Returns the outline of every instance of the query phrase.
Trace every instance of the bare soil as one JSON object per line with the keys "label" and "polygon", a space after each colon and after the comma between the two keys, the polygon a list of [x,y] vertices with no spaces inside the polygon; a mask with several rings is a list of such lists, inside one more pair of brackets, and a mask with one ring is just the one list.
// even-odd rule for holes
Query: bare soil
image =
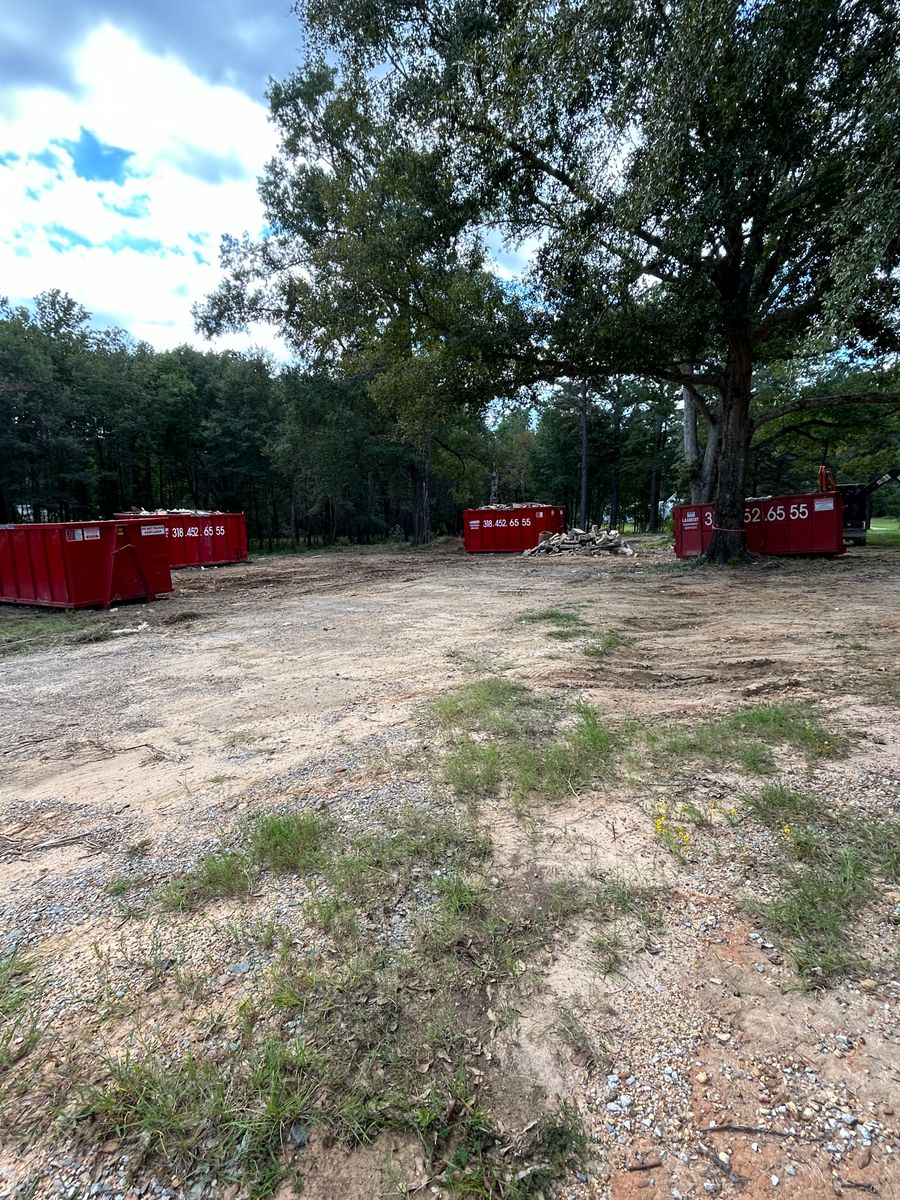
{"label": "bare soil", "polygon": [[[437,735],[422,716],[426,702],[461,683],[497,671],[535,688],[664,733],[742,706],[784,700],[813,703],[848,740],[848,756],[814,765],[788,757],[780,764],[784,778],[865,814],[900,812],[900,686],[900,550],[859,548],[836,560],[765,560],[734,570],[686,567],[638,540],[634,559],[466,557],[454,542],[421,552],[361,552],[265,560],[218,570],[178,572],[174,594],[152,605],[84,616],[79,627],[116,635],[93,642],[60,636],[0,659],[0,946],[23,946],[46,970],[45,1028],[63,1033],[93,1019],[101,970],[119,1002],[102,1034],[109,1053],[120,1049],[128,997],[151,967],[151,951],[122,940],[122,913],[108,887],[130,871],[159,883],[214,846],[228,826],[265,805],[312,798],[337,810],[378,800],[398,780],[406,790],[429,789]],[[633,1197],[900,1195],[900,1030],[897,929],[884,915],[900,896],[880,895],[881,910],[857,931],[872,960],[871,977],[850,979],[821,991],[804,990],[780,948],[754,927],[740,899],[741,886],[765,888],[759,841],[748,840],[738,864],[733,834],[718,822],[696,832],[684,860],[672,855],[653,829],[659,799],[728,808],[746,784],[733,768],[676,764],[656,781],[633,771],[551,806],[528,828],[498,800],[483,808],[501,878],[615,873],[666,886],[671,897],[657,946],[629,954],[623,974],[604,978],[591,969],[582,932],[547,946],[540,966],[545,984],[517,1008],[517,1024],[497,1032],[493,1058],[511,1085],[498,1100],[510,1126],[525,1126],[559,1097],[577,1106],[594,1141],[593,1166],[563,1186],[567,1196],[629,1200]],[[307,1149],[306,1193],[323,1199],[389,1195],[399,1162],[424,1171],[408,1145],[379,1143],[354,1153],[316,1144]],[[59,1177],[96,1164],[88,1148],[4,1139],[0,1131],[0,1196],[61,1195]],[[596,635],[617,634],[620,642],[600,659],[587,658],[580,642],[549,639],[546,626],[516,618],[550,607],[576,611]],[[581,1052],[559,1033],[561,1012],[574,1012],[599,1053]],[[0,630],[36,620],[34,612],[3,608]],[[189,1194],[157,1167],[162,1194]],[[426,1177],[407,1186],[429,1194]],[[28,1069],[45,1069],[35,1050]]]}

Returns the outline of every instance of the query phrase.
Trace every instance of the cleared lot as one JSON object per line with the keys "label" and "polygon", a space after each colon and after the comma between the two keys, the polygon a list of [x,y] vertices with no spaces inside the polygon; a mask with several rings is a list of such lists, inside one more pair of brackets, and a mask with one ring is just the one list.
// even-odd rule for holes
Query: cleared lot
{"label": "cleared lot", "polygon": [[178,576],[175,595],[152,606],[74,617],[0,612],[0,960],[2,1195],[234,1195],[290,1188],[292,1171],[316,1197],[446,1194],[525,1196],[817,1195],[900,1192],[898,972],[900,551],[868,547],[831,562],[765,562],[729,573],[676,565],[663,549],[609,562],[467,558],[453,545],[419,553],[363,553],[278,560]]}

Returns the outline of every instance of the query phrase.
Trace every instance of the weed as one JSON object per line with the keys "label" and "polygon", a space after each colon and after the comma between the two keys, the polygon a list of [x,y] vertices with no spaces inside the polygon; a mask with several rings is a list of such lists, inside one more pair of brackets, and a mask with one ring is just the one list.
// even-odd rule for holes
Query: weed
{"label": "weed", "polygon": [[336,896],[311,898],[304,906],[304,914],[312,925],[340,940],[351,940],[356,938],[358,933],[358,922],[355,908],[348,900]]}
{"label": "weed", "polygon": [[607,632],[597,640],[585,646],[582,651],[586,656],[596,658],[603,658],[624,644],[625,639],[619,634],[615,632]]}
{"label": "weed", "polygon": [[206,856],[193,872],[186,873],[155,889],[153,895],[160,908],[166,911],[191,911],[209,900],[225,897],[236,897],[248,894],[252,885],[252,879],[249,862],[243,853],[224,851]]}
{"label": "weed", "polygon": [[585,631],[580,628],[567,628],[558,628],[546,631],[545,636],[550,639],[566,641],[580,638],[585,636]]}
{"label": "weed", "polygon": [[615,933],[599,933],[591,936],[588,940],[588,945],[592,955],[592,963],[600,973],[605,976],[621,974],[622,969],[625,959],[625,945],[621,937]]}
{"label": "weed", "polygon": [[18,950],[0,955],[0,1017],[6,1017],[21,1011],[32,996],[32,988],[31,979],[35,965],[34,960],[22,957]]}
{"label": "weed", "polygon": [[132,889],[146,882],[148,876],[142,872],[136,872],[129,875],[122,875],[110,881],[103,889],[107,895],[114,898],[122,896]]}
{"label": "weed", "polygon": [[465,914],[469,916],[485,913],[488,892],[481,883],[474,883],[464,877],[459,871],[437,880],[437,892],[439,904],[444,911],[453,915]]}
{"label": "weed", "polygon": [[661,800],[657,806],[657,813],[654,823],[656,837],[667,850],[682,861],[686,858],[691,846],[691,838],[684,825],[680,820],[677,810],[674,814],[670,812],[667,801]]}
{"label": "weed", "polygon": [[291,871],[304,872],[319,866],[323,860],[325,843],[330,831],[329,823],[323,817],[311,812],[283,812],[260,815],[250,825],[249,838],[252,857],[257,864],[278,871]]}
{"label": "weed", "polygon": [[630,917],[636,920],[645,931],[661,927],[662,919],[659,909],[661,889],[632,883],[619,876],[610,876],[603,883],[594,895],[593,908],[598,918],[607,921],[613,921],[623,917]]}
{"label": "weed", "polygon": [[38,1041],[39,1034],[37,1016],[33,1008],[38,990],[34,981],[35,962],[14,951],[0,955],[0,1074],[26,1056]]}
{"label": "weed", "polygon": [[751,907],[763,916],[773,931],[785,940],[799,973],[812,983],[821,984],[836,976],[843,975],[858,962],[849,949],[844,930],[847,917],[872,895],[871,883],[864,863],[853,853],[843,849],[826,865],[787,868],[782,893],[772,902]]}
{"label": "weed", "polygon": [[[546,720],[541,728],[530,728],[527,720],[511,723],[505,719],[499,722],[490,715],[484,727],[477,725],[485,710],[468,704],[474,688],[481,684],[473,684],[442,697],[445,712],[457,712],[465,704],[466,712],[464,727],[471,736],[458,738],[443,763],[444,776],[458,794],[475,798],[506,793],[519,815],[524,815],[534,800],[552,801],[576,792],[607,772],[612,759],[614,742],[621,746],[631,732],[623,726],[614,734],[587,704],[576,705],[576,719],[570,727],[555,735],[548,729]],[[518,684],[516,688],[516,705],[525,712],[538,713],[543,703]],[[496,740],[480,740],[484,735],[494,733]]]}
{"label": "weed", "polygon": [[590,1035],[577,1015],[573,1010],[564,1007],[560,1011],[556,1029],[562,1039],[575,1053],[581,1065],[587,1065],[599,1070],[608,1061],[608,1057],[598,1049]]}
{"label": "weed", "polygon": [[780,829],[787,825],[792,825],[800,821],[812,822],[822,816],[822,806],[820,802],[809,795],[799,792],[780,783],[771,783],[744,799],[748,811],[770,829]]}
{"label": "weed", "polygon": [[496,745],[467,741],[449,752],[443,762],[443,776],[457,794],[479,797],[498,793],[503,781],[503,769],[500,749]]}
{"label": "weed", "polygon": [[125,848],[125,853],[128,858],[133,859],[146,857],[152,846],[152,838],[146,837],[133,843],[128,844]]}
{"label": "weed", "polygon": [[540,902],[541,909],[556,924],[564,923],[586,911],[591,899],[589,886],[583,880],[571,878],[562,878],[554,881]]}

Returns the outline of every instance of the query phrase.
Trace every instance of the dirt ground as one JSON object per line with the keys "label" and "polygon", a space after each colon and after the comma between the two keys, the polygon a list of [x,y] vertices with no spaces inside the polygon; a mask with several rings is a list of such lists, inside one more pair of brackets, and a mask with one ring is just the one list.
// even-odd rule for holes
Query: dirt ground
{"label": "dirt ground", "polygon": [[[900,814],[900,686],[900,551],[861,547],[836,560],[768,560],[731,571],[685,566],[637,539],[637,557],[587,560],[465,556],[454,542],[421,552],[380,551],[269,559],[217,570],[178,572],[174,594],[158,602],[80,618],[107,640],[54,639],[0,659],[0,947],[25,946],[45,970],[42,1027],[58,1031],[95,1013],[99,963],[126,995],[147,965],[121,942],[122,914],[108,890],[141,845],[150,882],[163,881],[214,846],[225,828],[266,804],[311,798],[338,811],[382,799],[395,783],[410,794],[428,790],[436,735],[422,715],[427,702],[481,675],[497,672],[547,693],[667,733],[744,706],[780,701],[811,703],[847,739],[848,755],[811,764],[788,756],[779,760],[784,779],[863,814]],[[551,805],[529,829],[499,801],[485,806],[499,876],[615,871],[665,884],[673,898],[657,945],[629,957],[620,976],[591,974],[578,932],[545,948],[543,988],[517,1007],[517,1024],[498,1033],[494,1054],[504,1073],[523,1081],[508,1121],[528,1125],[530,1097],[562,1098],[576,1106],[593,1140],[592,1163],[562,1184],[558,1195],[624,1200],[658,1197],[900,1195],[900,970],[890,908],[900,897],[878,885],[882,909],[858,930],[873,966],[821,991],[804,990],[777,940],[749,919],[740,894],[756,884],[760,840],[721,839],[719,823],[693,830],[687,855],[672,855],[653,829],[659,803],[733,805],[745,782],[729,767],[687,762],[655,780],[639,774],[583,789]],[[32,1140],[0,1132],[0,1197],[116,1195],[113,1183],[96,1185],[98,1149],[39,1133]],[[352,1154],[312,1144],[303,1193],[327,1200],[387,1196],[384,1144]],[[599,660],[585,656],[578,640],[553,640],[542,623],[516,619],[549,607],[573,610],[595,636],[615,635],[616,644]],[[160,1166],[123,1195],[194,1196]],[[558,1035],[559,1012],[573,1013],[604,1055],[595,1056]],[[5,607],[0,630],[36,616]],[[407,1194],[439,1193],[424,1180]],[[119,1047],[111,1025],[106,1049]],[[29,1070],[44,1070],[35,1050]]]}

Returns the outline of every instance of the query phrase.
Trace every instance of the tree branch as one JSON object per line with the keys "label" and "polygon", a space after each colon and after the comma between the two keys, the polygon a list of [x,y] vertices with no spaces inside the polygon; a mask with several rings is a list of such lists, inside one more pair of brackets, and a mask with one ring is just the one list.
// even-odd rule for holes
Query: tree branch
{"label": "tree branch", "polygon": [[900,407],[900,393],[856,393],[812,397],[762,414],[753,421],[753,430],[755,431],[764,425],[794,413],[853,404],[864,405],[879,405]]}

